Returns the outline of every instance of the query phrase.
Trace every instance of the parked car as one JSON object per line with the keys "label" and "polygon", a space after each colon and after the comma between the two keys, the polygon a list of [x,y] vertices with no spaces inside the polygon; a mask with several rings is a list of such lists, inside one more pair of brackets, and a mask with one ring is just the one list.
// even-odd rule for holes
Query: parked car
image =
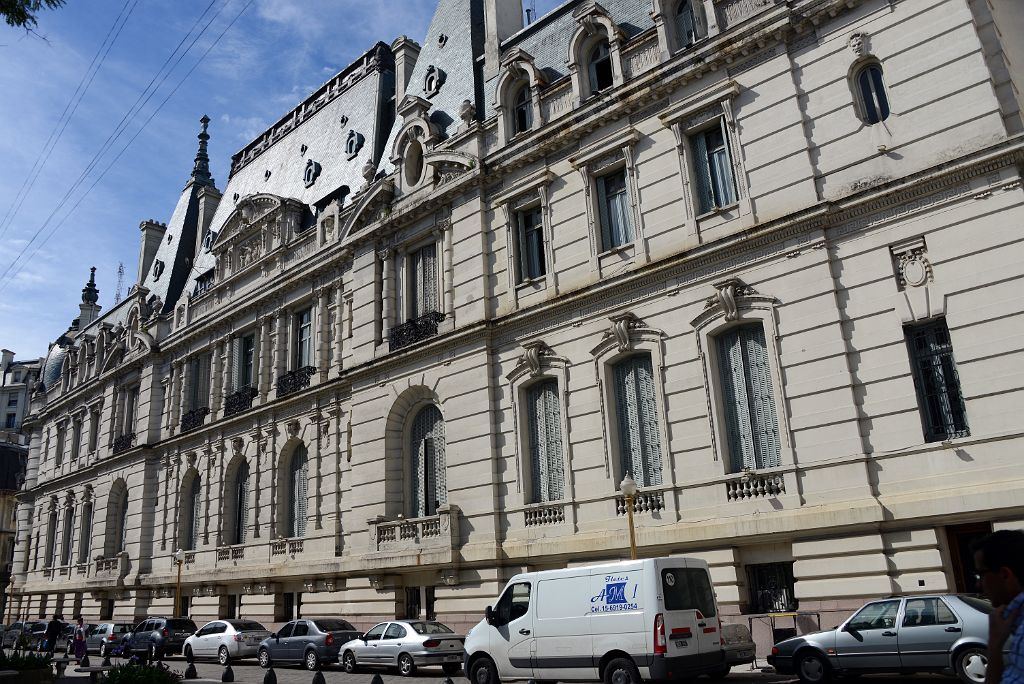
{"label": "parked car", "polygon": [[15,646],[18,636],[22,633],[25,623],[21,621],[17,621],[5,628],[1,643],[3,648],[12,648]]}
{"label": "parked car", "polygon": [[225,665],[231,660],[255,656],[262,641],[270,635],[270,631],[258,622],[243,620],[218,620],[206,624],[194,634],[185,640],[183,650],[187,659],[190,655],[198,659],[215,658],[221,665]]}
{"label": "parked car", "polygon": [[302,663],[307,670],[316,670],[323,663],[338,662],[341,645],[360,635],[360,631],[344,620],[335,618],[306,618],[289,622],[276,632],[270,635],[260,643],[257,653],[259,664],[264,668],[270,667],[271,663],[288,662]]}
{"label": "parked car", "polygon": [[124,636],[132,631],[133,624],[129,623],[108,623],[97,624],[87,632],[86,641],[87,653],[98,653],[102,659],[109,654],[113,654],[120,646]]}
{"label": "parked car", "polygon": [[26,624],[23,632],[27,637],[27,641],[26,646],[27,650],[37,651],[42,649],[45,638],[45,634],[48,622],[43,621],[35,621]]}
{"label": "parked car", "polygon": [[893,597],[868,603],[835,629],[790,638],[775,645],[767,661],[781,674],[797,674],[804,684],[822,684],[835,675],[856,675],[864,673],[891,673],[908,674],[920,672],[955,674],[966,684],[982,684],[985,678],[988,620],[991,604],[974,596],[945,595]]}
{"label": "parked car", "polygon": [[467,676],[474,684],[486,684],[515,679],[622,682],[684,679],[720,672],[726,663],[721,641],[719,613],[707,563],[697,558],[663,557],[516,574],[508,582],[493,607],[486,607],[484,619],[470,630],[465,643]]}
{"label": "parked car", "polygon": [[185,640],[198,630],[192,619],[178,618],[150,617],[139,623],[122,641],[121,656],[126,658],[136,654],[147,654],[150,659],[181,653]]}
{"label": "parked car", "polygon": [[727,676],[732,668],[736,666],[753,663],[755,658],[755,645],[748,627],[742,624],[723,624],[722,631],[723,649],[725,653],[725,667],[711,674],[712,678],[723,678]]}
{"label": "parked car", "polygon": [[465,652],[464,648],[465,636],[457,634],[444,624],[435,621],[406,620],[379,623],[364,634],[342,645],[342,664],[347,673],[356,673],[361,666],[372,666],[395,667],[402,676],[411,676],[419,666],[440,665],[446,674],[456,674],[461,668]]}

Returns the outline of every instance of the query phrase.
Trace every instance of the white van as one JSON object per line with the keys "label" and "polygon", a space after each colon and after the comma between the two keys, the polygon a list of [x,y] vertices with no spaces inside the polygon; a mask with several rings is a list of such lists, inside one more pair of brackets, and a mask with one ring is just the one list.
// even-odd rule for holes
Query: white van
{"label": "white van", "polygon": [[607,684],[635,684],[643,680],[683,679],[705,673],[724,677],[728,672],[721,643],[721,625],[707,563],[693,558],[656,558],[519,574],[510,579],[494,607],[488,606],[483,620],[469,631],[465,645],[465,671],[472,684],[497,684],[502,680],[573,681],[601,679]]}

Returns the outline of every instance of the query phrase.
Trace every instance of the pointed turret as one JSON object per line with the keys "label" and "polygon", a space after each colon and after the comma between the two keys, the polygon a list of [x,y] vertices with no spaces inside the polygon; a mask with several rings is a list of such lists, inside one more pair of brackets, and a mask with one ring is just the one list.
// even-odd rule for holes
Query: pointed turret
{"label": "pointed turret", "polygon": [[80,308],[80,316],[78,320],[79,329],[83,329],[99,317],[99,313],[101,308],[98,304],[98,300],[99,292],[95,282],[95,267],[91,267],[90,272],[90,277],[86,285],[82,290],[82,294]]}
{"label": "pointed turret", "polygon": [[210,173],[207,144],[210,138],[208,132],[209,117],[205,115],[200,120],[202,126],[201,131],[198,135],[199,144],[197,153],[195,158],[194,165],[189,182],[206,186],[215,186],[215,182]]}

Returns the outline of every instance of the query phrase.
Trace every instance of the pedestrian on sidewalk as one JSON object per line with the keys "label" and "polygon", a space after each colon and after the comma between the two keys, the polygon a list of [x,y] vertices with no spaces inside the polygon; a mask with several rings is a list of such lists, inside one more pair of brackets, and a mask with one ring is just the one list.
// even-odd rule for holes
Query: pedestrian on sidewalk
{"label": "pedestrian on sidewalk", "polygon": [[86,656],[86,632],[83,618],[79,615],[74,632],[73,651],[75,659],[80,662]]}
{"label": "pedestrian on sidewalk", "polygon": [[43,650],[47,651],[52,656],[55,650],[57,643],[62,632],[61,616],[55,613],[51,620],[47,625],[44,635],[44,639]]}
{"label": "pedestrian on sidewalk", "polygon": [[1024,530],[999,530],[976,542],[973,546],[976,575],[978,587],[994,606],[989,618],[988,659],[985,684],[1024,684],[1024,576]]}

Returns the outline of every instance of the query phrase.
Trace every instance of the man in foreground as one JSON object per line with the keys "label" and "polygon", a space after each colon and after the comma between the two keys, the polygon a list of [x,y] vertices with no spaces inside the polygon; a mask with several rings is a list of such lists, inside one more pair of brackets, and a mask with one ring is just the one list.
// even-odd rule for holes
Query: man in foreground
{"label": "man in foreground", "polygon": [[1024,684],[1024,576],[1024,530],[1000,530],[981,539],[973,547],[978,587],[994,606],[989,621],[988,660],[986,675],[986,684]]}

